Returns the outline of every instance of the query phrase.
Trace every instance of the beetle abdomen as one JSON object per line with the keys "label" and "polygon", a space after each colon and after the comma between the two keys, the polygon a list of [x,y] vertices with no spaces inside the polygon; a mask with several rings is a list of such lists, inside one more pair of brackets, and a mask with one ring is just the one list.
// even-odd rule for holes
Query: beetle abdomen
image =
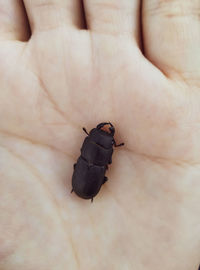
{"label": "beetle abdomen", "polygon": [[104,166],[107,164],[109,164],[109,162],[111,159],[113,152],[113,148],[111,147],[110,149],[106,149],[100,145],[91,140],[90,137],[86,137],[84,141],[83,145],[81,149],[81,154],[83,157],[83,158],[87,160],[89,164],[99,165],[100,166]]}
{"label": "beetle abdomen", "polygon": [[89,166],[87,162],[81,157],[80,156],[77,162],[76,167],[73,174],[72,181],[72,186],[73,190],[76,194],[82,198],[86,199],[90,199],[96,196],[96,195],[99,191],[103,183],[106,168],[102,166],[93,165]]}

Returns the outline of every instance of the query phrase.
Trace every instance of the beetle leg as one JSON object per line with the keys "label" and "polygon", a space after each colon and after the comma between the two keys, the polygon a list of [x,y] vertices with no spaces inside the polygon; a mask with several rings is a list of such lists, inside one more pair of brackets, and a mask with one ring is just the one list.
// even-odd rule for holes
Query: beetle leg
{"label": "beetle leg", "polygon": [[76,163],[73,165],[73,166],[75,170],[76,164]]}
{"label": "beetle leg", "polygon": [[111,156],[108,164],[111,164],[112,162],[112,158]]}
{"label": "beetle leg", "polygon": [[86,129],[87,128],[83,127],[83,130],[88,136],[89,134]]}
{"label": "beetle leg", "polygon": [[72,187],[71,194],[73,192],[73,188]]}
{"label": "beetle leg", "polygon": [[91,204],[93,201],[93,196],[91,199]]}
{"label": "beetle leg", "polygon": [[121,143],[117,145],[114,139],[113,140],[114,146],[117,147],[125,145],[123,144],[125,143]]}
{"label": "beetle leg", "polygon": [[103,185],[107,180],[108,182],[108,177],[104,176]]}

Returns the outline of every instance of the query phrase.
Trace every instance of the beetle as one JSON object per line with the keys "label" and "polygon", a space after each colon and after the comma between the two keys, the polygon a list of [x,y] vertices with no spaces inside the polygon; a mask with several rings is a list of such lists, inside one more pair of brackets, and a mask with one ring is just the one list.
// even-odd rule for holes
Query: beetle
{"label": "beetle", "polygon": [[[117,145],[114,138],[115,130],[114,126],[109,122],[103,122],[99,124],[88,133],[84,127],[83,130],[87,135],[85,139],[81,148],[81,154],[77,161],[74,165],[74,170],[72,178],[72,192],[74,191],[78,196],[84,199],[91,199],[91,202],[97,194],[100,190],[101,186],[109,179],[105,175],[106,170],[108,169],[108,164],[112,163],[113,146],[118,147],[124,145],[124,142]],[[109,125],[109,131],[104,130],[103,128],[105,125]]]}

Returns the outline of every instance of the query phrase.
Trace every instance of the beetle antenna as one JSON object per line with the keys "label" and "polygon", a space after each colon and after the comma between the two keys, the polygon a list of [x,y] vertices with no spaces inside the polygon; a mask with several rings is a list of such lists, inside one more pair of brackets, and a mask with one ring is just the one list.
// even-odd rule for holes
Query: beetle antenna
{"label": "beetle antenna", "polygon": [[124,143],[121,143],[117,145],[115,141],[116,140],[112,140],[114,141],[114,145],[115,147],[119,147],[124,145]]}
{"label": "beetle antenna", "polygon": [[125,143],[121,143],[117,145],[114,146],[117,147],[125,145],[123,144]]}
{"label": "beetle antenna", "polygon": [[87,128],[83,127],[83,130],[88,136],[89,134],[86,129]]}

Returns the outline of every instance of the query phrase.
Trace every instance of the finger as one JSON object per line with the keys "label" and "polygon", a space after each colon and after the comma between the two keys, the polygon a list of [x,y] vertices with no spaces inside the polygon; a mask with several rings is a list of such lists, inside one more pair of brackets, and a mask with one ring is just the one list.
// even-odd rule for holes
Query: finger
{"label": "finger", "polygon": [[61,26],[67,26],[72,27],[83,28],[84,21],[83,17],[81,1],[77,0],[24,0],[25,5],[29,19],[32,31],[44,31],[54,29]]}
{"label": "finger", "polygon": [[140,20],[139,16],[140,10],[140,0],[84,0],[85,14],[88,28],[92,31],[104,34],[119,35],[127,35],[132,37],[138,44],[140,39],[139,28]]}
{"label": "finger", "polygon": [[200,0],[144,0],[143,7],[143,31],[144,49],[146,57],[167,74],[167,75],[172,76],[179,74],[186,77],[192,76],[192,74],[196,74],[199,70],[200,60],[200,21],[199,17],[200,11]]}
{"label": "finger", "polygon": [[23,4],[22,0],[0,0],[0,38],[3,39],[14,39],[23,41],[28,39],[30,35],[29,26],[25,10]]}

